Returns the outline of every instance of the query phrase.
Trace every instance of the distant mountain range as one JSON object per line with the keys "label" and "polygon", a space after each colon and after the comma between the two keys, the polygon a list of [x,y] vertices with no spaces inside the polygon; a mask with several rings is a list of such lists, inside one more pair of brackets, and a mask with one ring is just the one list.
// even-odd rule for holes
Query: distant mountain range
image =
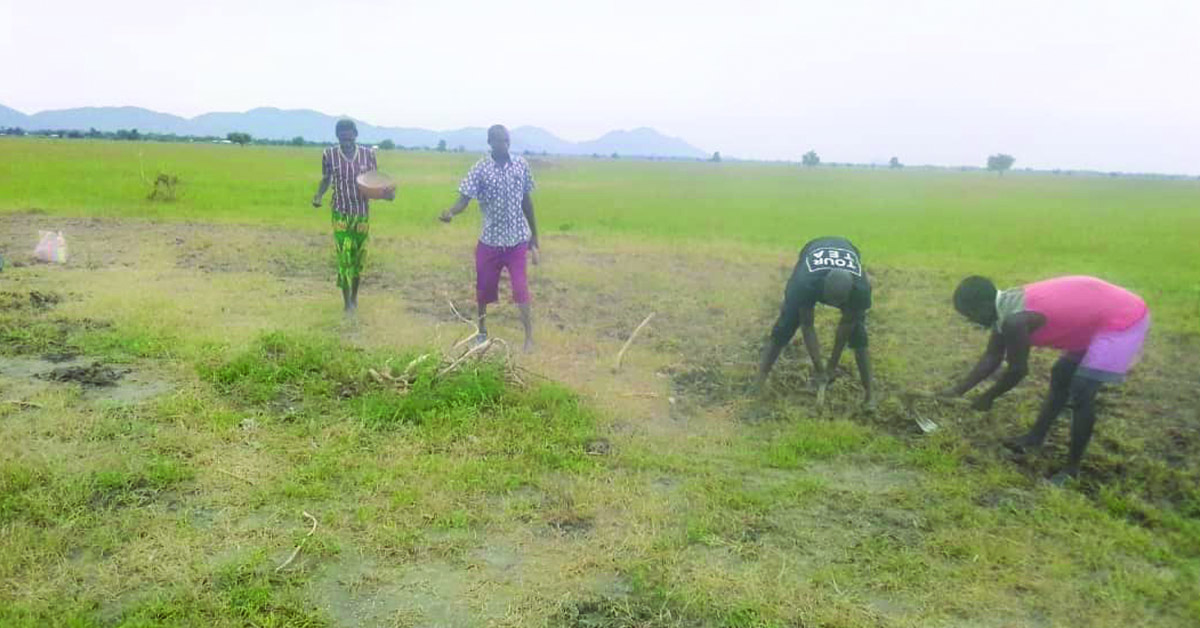
{"label": "distant mountain range", "polygon": [[[135,107],[88,107],[40,112],[31,115],[0,105],[0,127],[19,127],[29,130],[87,130],[91,128],[107,132],[135,128],[142,133],[224,137],[228,132],[246,132],[257,138],[285,140],[300,136],[310,141],[332,141],[337,117],[310,110],[286,110],[264,107],[241,113],[207,113],[190,119]],[[618,154],[626,156],[689,158],[706,158],[709,154],[681,139],[665,136],[650,128],[613,131],[593,140],[572,143],[538,127],[525,126],[511,129],[513,151],[567,155]],[[360,142],[373,144],[389,138],[399,146],[433,148],[443,139],[450,150],[461,146],[470,151],[486,151],[486,129],[479,127],[442,131],[413,128],[376,126],[357,119]]]}

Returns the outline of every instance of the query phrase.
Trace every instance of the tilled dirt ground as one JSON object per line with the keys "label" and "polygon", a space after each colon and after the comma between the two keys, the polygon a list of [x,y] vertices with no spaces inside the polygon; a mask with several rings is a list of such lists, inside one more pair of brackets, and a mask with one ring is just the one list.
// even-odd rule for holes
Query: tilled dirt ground
{"label": "tilled dirt ground", "polygon": [[[749,389],[760,349],[773,321],[791,262],[785,258],[765,267],[743,260],[699,260],[680,253],[604,253],[573,247],[571,235],[549,236],[544,246],[552,263],[571,272],[548,275],[535,271],[531,276],[539,323],[567,335],[592,338],[573,350],[591,353],[600,345],[620,346],[645,313],[656,312],[656,321],[639,336],[635,350],[653,350],[670,382],[671,414],[686,414],[691,407],[727,406],[748,422],[772,419],[782,404],[812,408],[816,398],[808,387],[808,360],[797,339],[782,355],[763,398],[753,398]],[[953,278],[923,271],[875,268],[876,304],[869,322],[881,402],[875,414],[858,408],[859,389],[851,351],[844,356],[842,374],[828,392],[823,415],[853,417],[917,439],[916,414],[955,430],[980,450],[1008,458],[1032,475],[1046,475],[1065,454],[1069,415],[1064,415],[1043,454],[1015,458],[998,446],[1002,437],[1018,434],[1031,422],[1048,383],[1051,352],[1035,352],[1033,374],[988,414],[937,402],[906,403],[904,392],[935,389],[967,370],[987,339],[960,320],[948,306],[944,288]],[[1200,509],[1200,468],[1200,356],[1195,339],[1152,329],[1144,360],[1124,385],[1105,387],[1099,397],[1100,421],[1085,467],[1088,479],[1080,489],[1094,494],[1103,483],[1151,483],[1142,491],[1148,499]],[[315,291],[328,281],[331,291],[334,265],[331,239],[323,234],[250,226],[54,218],[53,227],[65,233],[71,246],[70,267],[91,270],[161,264],[204,275],[235,273],[261,274],[298,283],[302,290]],[[370,259],[362,290],[365,301],[379,291],[400,294],[408,311],[442,325],[458,324],[446,301],[455,301],[465,312],[473,297],[469,242],[451,248],[413,238],[378,237],[370,240]],[[11,265],[36,264],[29,253],[38,231],[38,213],[0,216],[0,245]],[[71,294],[1,289],[0,309],[48,312]],[[99,364],[56,371],[43,377],[95,385],[115,382],[121,371]],[[103,327],[102,318],[54,319],[65,337],[71,329]],[[818,315],[826,351],[835,314],[831,309]],[[71,347],[59,347],[46,356],[72,356]],[[513,319],[502,303],[496,316]],[[564,375],[588,378],[587,372]]]}
{"label": "tilled dirt ground", "polygon": [[[916,425],[916,413],[935,422],[954,444],[970,448],[980,460],[999,461],[1033,478],[1045,477],[1064,460],[1069,417],[1064,416],[1043,454],[1015,458],[999,445],[1002,438],[1020,433],[1034,418],[1054,355],[1038,353],[1031,377],[986,414],[934,401],[905,402],[904,392],[935,389],[967,370],[987,340],[958,319],[947,303],[947,274],[876,268],[877,293],[869,325],[880,403],[874,414],[863,411],[851,353],[821,408],[809,388],[807,359],[796,343],[784,352],[761,396],[749,391],[759,352],[776,314],[793,257],[713,259],[683,250],[623,248],[610,252],[579,246],[569,235],[549,235],[543,242],[546,265],[531,275],[541,345],[527,366],[573,388],[612,417],[609,433],[586,444],[588,455],[612,457],[623,448],[665,449],[682,441],[717,459],[741,430],[783,424],[794,409],[819,418],[846,419],[913,442],[928,438]],[[336,309],[331,238],[322,233],[249,226],[53,218],[70,243],[71,259],[65,268],[36,265],[27,254],[45,217],[37,214],[0,215],[0,252],[22,275],[0,275],[0,376],[31,385],[78,387],[91,399],[143,401],[174,389],[148,362],[106,363],[87,356],[77,339],[113,327],[117,315],[104,308],[83,307],[97,298],[88,276],[119,277],[126,272],[146,283],[121,288],[131,293],[173,285],[238,284],[205,324],[217,332],[259,324],[240,311],[254,309],[259,292],[310,308]],[[449,538],[453,553],[424,556],[410,564],[382,564],[378,555],[349,546],[311,585],[312,595],[341,626],[386,621],[401,625],[453,625],[474,614],[501,623],[519,591],[555,568],[587,582],[588,597],[565,604],[551,620],[557,626],[673,626],[670,607],[629,607],[630,575],[615,572],[610,555],[638,541],[621,503],[578,504],[545,488],[516,491],[496,507],[539,509],[511,538]],[[1125,385],[1103,390],[1098,428],[1077,490],[1099,502],[1108,487],[1190,517],[1200,517],[1200,358],[1196,340],[1154,330],[1143,362]],[[466,313],[473,296],[472,242],[373,236],[363,288],[363,322],[343,322],[339,332],[352,344],[424,342],[449,345],[466,330],[447,305],[452,301]],[[828,541],[817,532],[842,533],[847,548],[870,542],[869,522],[907,542],[918,533],[909,510],[876,504],[920,481],[914,472],[832,462],[812,469],[835,491],[855,492],[853,501],[746,516],[729,532],[691,550],[700,562],[733,573],[750,563],[740,552],[753,553],[793,528],[814,530],[811,548]],[[644,502],[681,507],[689,481],[665,473],[644,489]],[[978,505],[989,508],[1030,508],[1030,494],[1014,490],[983,494]],[[617,350],[650,311],[656,318],[637,338],[620,373],[611,372]],[[869,617],[918,612],[919,606],[877,595]],[[371,309],[386,295],[416,330],[388,327],[389,312]],[[499,333],[514,333],[515,311],[503,302],[489,314]],[[836,312],[821,310],[817,319],[827,352]],[[230,513],[212,510],[205,525],[240,526]],[[1133,508],[1127,516],[1138,525],[1154,527],[1155,518]],[[281,521],[254,524],[259,536],[274,534]],[[36,337],[4,321],[40,324]],[[245,427],[241,439],[257,444],[255,430]],[[743,478],[747,483],[778,481],[766,475]],[[162,298],[191,299],[184,290]],[[274,282],[260,289],[257,276]]]}

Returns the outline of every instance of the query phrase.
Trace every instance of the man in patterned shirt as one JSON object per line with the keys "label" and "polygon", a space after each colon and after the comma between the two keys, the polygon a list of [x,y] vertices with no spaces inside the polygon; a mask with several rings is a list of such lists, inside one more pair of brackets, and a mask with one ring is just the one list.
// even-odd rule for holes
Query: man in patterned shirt
{"label": "man in patterned shirt", "polygon": [[[356,311],[359,282],[366,254],[366,245],[369,229],[368,200],[358,189],[356,179],[359,174],[377,169],[376,155],[372,149],[360,147],[356,142],[357,130],[353,120],[343,119],[337,122],[335,129],[339,145],[325,149],[322,158],[322,179],[312,201],[313,207],[320,207],[325,193],[332,183],[334,189],[332,201],[332,219],[338,263],[338,285],[343,293],[345,313],[352,314]],[[385,199],[394,200],[394,191]]]}
{"label": "man in patterned shirt", "polygon": [[531,252],[533,264],[538,264],[539,258],[536,222],[530,194],[534,188],[534,181],[527,162],[522,157],[509,155],[510,138],[507,129],[500,124],[488,129],[488,143],[492,151],[472,167],[459,186],[459,197],[456,204],[441,214],[440,220],[447,223],[466,208],[473,197],[478,201],[483,217],[483,227],[476,249],[477,294],[479,335],[476,342],[486,341],[487,333],[485,319],[488,304],[498,301],[498,286],[502,269],[508,269],[512,286],[513,300],[518,306],[525,335],[524,349],[527,353],[533,349],[530,297],[526,273],[526,254]]}

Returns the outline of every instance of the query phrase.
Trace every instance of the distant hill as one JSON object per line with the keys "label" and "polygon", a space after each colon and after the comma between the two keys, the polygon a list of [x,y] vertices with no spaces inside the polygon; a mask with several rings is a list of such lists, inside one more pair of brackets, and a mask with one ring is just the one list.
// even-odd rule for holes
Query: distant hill
{"label": "distant hill", "polygon": [[614,153],[639,156],[654,155],[662,155],[698,157],[707,157],[707,154],[692,146],[681,139],[664,136],[651,128],[643,127],[628,131],[621,130],[609,132],[597,139],[580,143],[579,147],[586,153],[597,153],[603,155]]}
{"label": "distant hill", "polygon": [[28,116],[16,110],[0,105],[0,127],[24,126],[28,120]]}
{"label": "distant hill", "polygon": [[[333,141],[333,129],[338,117],[311,110],[287,110],[265,107],[243,112],[217,112],[203,114],[190,119],[135,107],[91,107],[46,111],[30,115],[0,105],[0,126],[21,127],[27,130],[87,130],[91,128],[107,132],[135,128],[144,133],[224,137],[228,132],[246,132],[257,138],[286,140],[299,136],[311,141]],[[709,154],[680,139],[665,136],[650,128],[612,131],[595,140],[573,143],[538,127],[524,126],[512,130],[513,150],[565,155],[618,154],[622,156],[705,158]],[[486,151],[486,128],[478,127],[439,131],[416,128],[381,127],[357,119],[361,142],[374,144],[389,138],[399,146],[433,148],[443,139],[451,150],[461,146],[470,151]]]}
{"label": "distant hill", "polygon": [[119,129],[138,129],[144,132],[185,135],[190,133],[189,121],[182,117],[160,113],[136,107],[87,107],[73,109],[44,111],[27,117],[27,122],[21,125],[27,130],[46,129],[87,130],[93,127],[101,131],[115,131]]}

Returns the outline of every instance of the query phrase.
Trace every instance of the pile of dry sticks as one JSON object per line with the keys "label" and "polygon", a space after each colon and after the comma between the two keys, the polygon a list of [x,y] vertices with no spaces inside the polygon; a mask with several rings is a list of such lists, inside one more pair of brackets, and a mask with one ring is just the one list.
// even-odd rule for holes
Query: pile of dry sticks
{"label": "pile of dry sticks", "polygon": [[[515,364],[509,343],[502,338],[490,337],[480,342],[471,344],[479,335],[478,325],[461,314],[452,301],[446,299],[450,309],[457,318],[472,328],[472,332],[464,338],[453,345],[450,350],[451,355],[457,353],[457,358],[450,355],[440,357],[440,364],[434,379],[439,379],[458,370],[468,363],[482,361],[494,347],[500,346],[503,350],[503,362],[505,375],[511,383],[524,387],[526,383],[520,374],[537,375]],[[392,387],[401,394],[406,394],[418,379],[418,367],[434,357],[429,354],[423,354],[412,360],[398,373],[393,371],[389,359],[379,371],[373,368],[368,370],[369,375],[378,383]]]}

